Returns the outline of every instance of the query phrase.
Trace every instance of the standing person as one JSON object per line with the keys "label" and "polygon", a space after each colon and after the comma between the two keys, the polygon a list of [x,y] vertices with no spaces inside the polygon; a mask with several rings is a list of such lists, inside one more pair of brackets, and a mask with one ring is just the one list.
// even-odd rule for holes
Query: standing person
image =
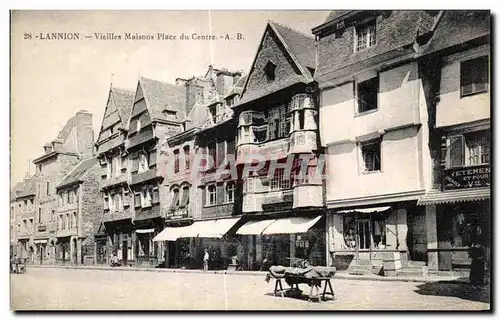
{"label": "standing person", "polygon": [[203,265],[204,271],[208,271],[208,262],[210,257],[209,254],[207,247],[206,249],[205,247],[203,261]]}

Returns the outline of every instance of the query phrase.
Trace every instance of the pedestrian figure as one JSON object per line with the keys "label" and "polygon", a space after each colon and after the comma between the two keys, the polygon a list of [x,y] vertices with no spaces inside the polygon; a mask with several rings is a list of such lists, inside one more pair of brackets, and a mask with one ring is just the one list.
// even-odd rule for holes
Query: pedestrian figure
{"label": "pedestrian figure", "polygon": [[207,248],[205,248],[204,252],[205,250],[203,261],[203,265],[204,271],[208,271],[208,267],[209,257],[210,259],[209,253]]}
{"label": "pedestrian figure", "polygon": [[479,286],[484,283],[485,269],[485,264],[484,257],[485,259],[485,254],[483,246],[479,243],[475,243],[469,250],[469,254],[472,261],[470,271],[469,280],[471,284],[475,286]]}

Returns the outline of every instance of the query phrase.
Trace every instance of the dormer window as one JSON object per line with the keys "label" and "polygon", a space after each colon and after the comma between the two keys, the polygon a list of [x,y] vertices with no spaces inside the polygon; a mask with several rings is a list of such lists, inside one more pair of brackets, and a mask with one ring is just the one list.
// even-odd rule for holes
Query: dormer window
{"label": "dormer window", "polygon": [[275,79],[275,73],[276,65],[270,61],[268,61],[264,69],[266,76],[267,80],[270,81],[274,81]]}
{"label": "dormer window", "polygon": [[355,44],[354,48],[355,52],[363,50],[371,47],[376,44],[376,24],[374,19],[372,22],[355,27]]}
{"label": "dormer window", "polygon": [[166,110],[164,110],[163,113],[166,119],[171,121],[175,121],[176,119],[176,111]]}

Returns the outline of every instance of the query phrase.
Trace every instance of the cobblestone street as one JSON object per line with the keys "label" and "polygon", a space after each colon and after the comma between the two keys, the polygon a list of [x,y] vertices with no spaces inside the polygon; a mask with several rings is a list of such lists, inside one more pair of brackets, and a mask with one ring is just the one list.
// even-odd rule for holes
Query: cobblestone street
{"label": "cobblestone street", "polygon": [[266,284],[264,277],[248,275],[228,275],[193,273],[89,270],[29,268],[26,274],[11,274],[11,309],[16,310],[210,310],[387,310],[486,310],[490,308],[487,290],[474,290],[466,284],[371,281],[335,279],[332,283],[337,299],[320,303],[307,301],[308,285],[300,285],[304,295],[304,299],[273,297],[274,280]]}

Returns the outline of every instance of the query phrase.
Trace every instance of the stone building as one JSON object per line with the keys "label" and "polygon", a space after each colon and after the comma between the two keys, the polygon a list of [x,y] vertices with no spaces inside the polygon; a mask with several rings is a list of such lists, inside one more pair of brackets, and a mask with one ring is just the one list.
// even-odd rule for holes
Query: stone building
{"label": "stone building", "polygon": [[69,172],[80,162],[93,156],[94,150],[94,137],[92,121],[92,114],[83,110],[78,112],[68,121],[55,139],[51,142],[44,145],[44,154],[33,161],[36,166],[35,181],[36,195],[35,199],[34,244],[35,261],[40,264],[45,263],[55,263],[55,257],[57,221],[55,212],[58,206],[58,198],[56,194],[56,187]]}
{"label": "stone building", "polygon": [[418,204],[425,209],[425,220],[420,221],[427,235],[423,245],[426,250],[427,265],[431,273],[452,273],[468,274],[471,262],[468,252],[470,245],[480,243],[486,247],[486,267],[490,268],[491,232],[491,206],[490,202],[491,174],[490,162],[491,132],[490,63],[491,57],[490,36],[490,11],[444,11],[439,15],[429,41],[419,49],[420,65],[425,68],[429,114],[430,143],[432,159],[432,185],[425,195],[419,199]]}
{"label": "stone building", "polygon": [[[203,249],[207,247],[211,252],[210,268],[223,268],[237,252],[229,252],[238,245],[227,233],[239,220],[241,214],[240,205],[241,200],[237,188],[237,177],[217,177],[216,172],[228,156],[235,160],[234,145],[236,123],[231,108],[241,92],[243,81],[242,72],[234,72],[209,66],[205,75],[184,81],[187,94],[187,108],[189,112],[183,122],[183,131],[176,135],[168,137],[164,146],[165,161],[169,163],[166,173],[165,185],[170,195],[167,200],[166,229],[156,237],[154,241],[166,241],[167,267],[185,266],[201,268]],[[190,98],[192,91],[197,93],[194,101]],[[211,161],[206,157],[211,155]]]}
{"label": "stone building", "polygon": [[10,226],[11,254],[15,254],[19,258],[26,258],[28,263],[32,263],[34,258],[33,253],[34,245],[33,241],[34,229],[35,207],[35,180],[33,176],[26,176],[23,181],[16,184],[11,192],[11,203]]}
{"label": "stone building", "polygon": [[[325,245],[324,219],[319,223],[323,214],[323,187],[321,179],[316,179],[316,173],[321,173],[318,157],[321,152],[318,134],[318,90],[313,77],[316,68],[315,45],[315,38],[274,22],[269,22],[265,29],[258,49],[243,88],[241,98],[233,108],[237,118],[237,160],[238,172],[242,172],[243,190],[242,212],[246,217],[247,222],[236,233],[242,235],[247,247],[247,269],[265,269],[274,264],[288,265],[296,259],[308,259],[315,265],[324,265]],[[303,167],[304,174],[300,177],[298,169]],[[250,167],[259,168],[245,171]]]}
{"label": "stone building", "polygon": [[125,145],[128,123],[132,106],[134,91],[111,87],[109,93],[99,135],[96,144],[98,161],[101,167],[101,176],[100,187],[103,204],[103,211],[95,214],[102,216],[102,223],[94,236],[96,243],[96,264],[109,264],[111,255],[116,253],[119,260],[125,264],[132,259],[132,253],[127,250],[118,251],[119,242],[128,241],[132,235],[133,225],[132,221],[134,209],[132,203],[132,196],[128,184],[128,175],[130,171]]}
{"label": "stone building", "polygon": [[96,157],[92,157],[79,163],[75,168],[68,173],[61,182],[57,185],[56,190],[58,198],[58,205],[55,213],[56,229],[56,235],[55,261],[57,264],[88,265],[94,264],[96,260],[94,235],[98,230],[102,219],[103,205],[103,200],[100,193],[99,186],[101,179],[101,168]]}
{"label": "stone building", "polygon": [[164,176],[164,167],[157,156],[159,147],[165,138],[179,133],[182,129],[183,120],[186,115],[186,88],[182,85],[174,85],[141,77],[138,83],[129,120],[126,144],[126,148],[130,165],[129,185],[133,198],[134,214],[133,219],[134,229],[129,240],[121,240],[119,244],[121,251],[128,245],[129,259],[135,259],[137,265],[148,266],[156,266],[163,257],[163,248],[157,242],[153,242],[153,238],[164,229],[164,220],[167,211],[165,205],[170,194],[162,183]]}

